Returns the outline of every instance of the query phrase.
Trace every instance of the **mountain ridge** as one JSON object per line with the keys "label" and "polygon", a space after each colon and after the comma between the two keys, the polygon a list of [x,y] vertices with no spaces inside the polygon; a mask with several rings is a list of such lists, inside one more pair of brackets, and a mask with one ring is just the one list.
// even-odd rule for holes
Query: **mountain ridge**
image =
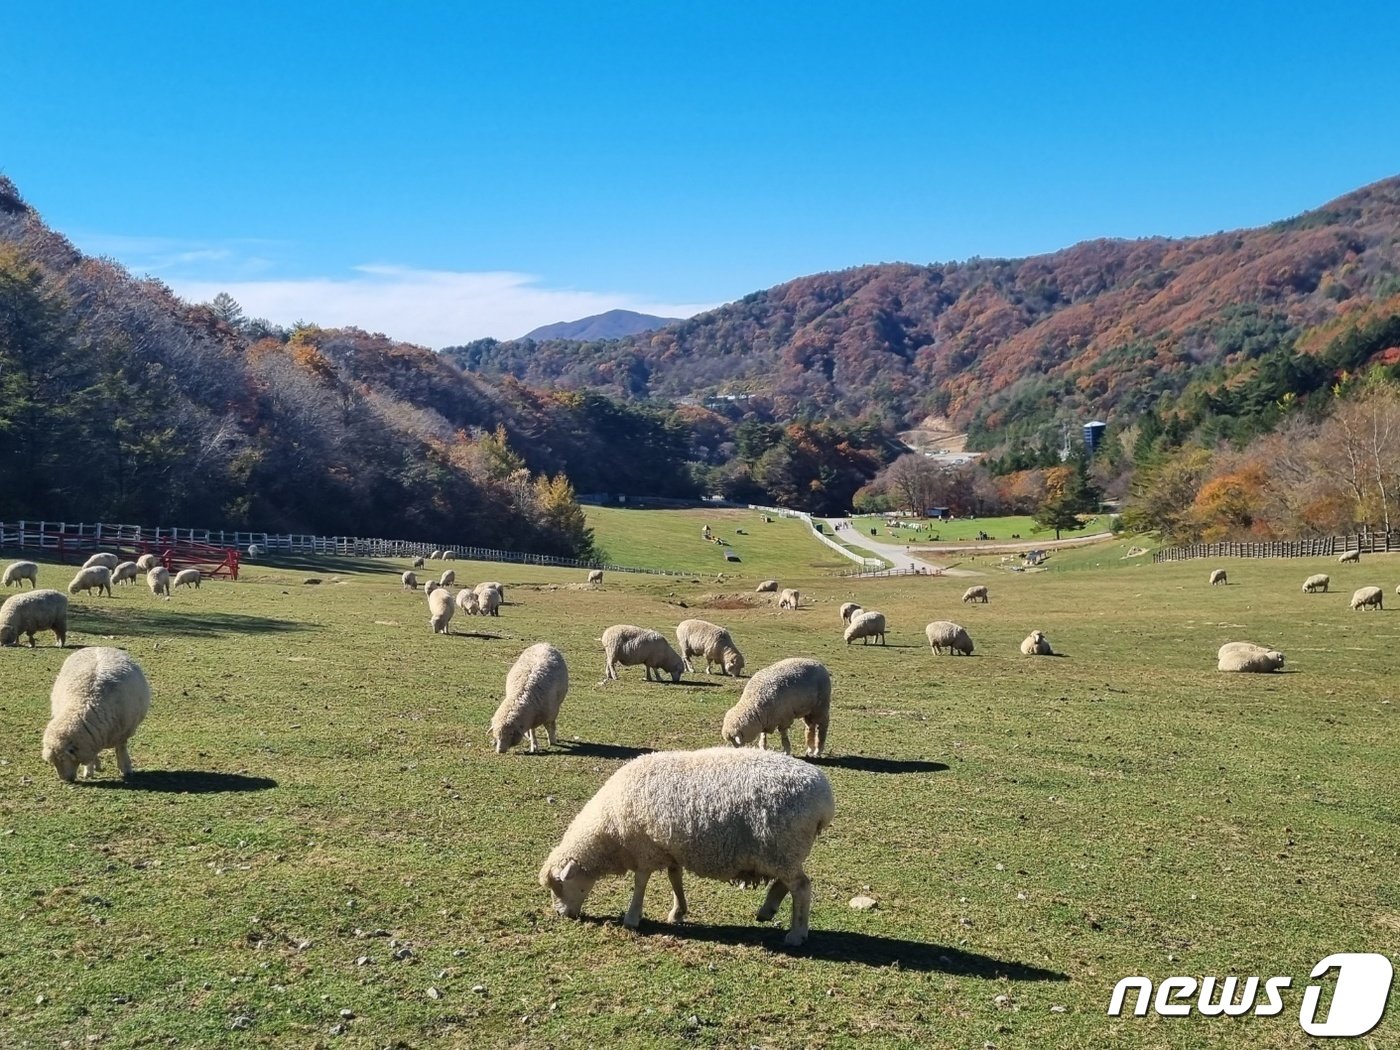
{"label": "mountain ridge", "polygon": [[656,316],[623,309],[614,309],[572,321],[554,323],[540,326],[520,338],[538,341],[555,339],[576,340],[590,340],[620,338],[652,331],[677,322],[683,319]]}

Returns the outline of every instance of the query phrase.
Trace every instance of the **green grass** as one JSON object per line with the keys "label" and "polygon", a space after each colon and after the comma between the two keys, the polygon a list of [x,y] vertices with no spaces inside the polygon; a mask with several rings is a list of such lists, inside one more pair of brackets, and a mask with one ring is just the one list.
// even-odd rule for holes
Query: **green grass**
{"label": "green grass", "polygon": [[[503,579],[510,598],[499,619],[454,621],[473,635],[431,636],[423,596],[398,588],[399,564],[320,563],[309,587],[303,569],[248,566],[240,583],[211,583],[162,603],[143,588],[73,602],[71,644],[121,644],[144,666],[154,688],[153,710],[133,742],[135,785],[119,787],[109,767],[94,785],[64,786],[38,758],[50,683],[66,653],[53,647],[0,651],[0,1046],[207,1047],[559,1046],[1304,1047],[1296,1010],[1309,967],[1333,950],[1400,951],[1394,683],[1400,670],[1400,612],[1350,613],[1353,587],[1400,580],[1400,558],[1370,557],[1359,564],[1229,561],[1230,587],[1206,587],[1207,562],[1162,566],[1076,551],[1040,574],[987,575],[991,604],[962,606],[964,581],[926,577],[855,581],[826,578],[821,547],[783,524],[757,524],[744,566],[801,588],[808,604],[781,615],[749,586],[611,573],[592,591],[575,571],[455,562],[459,580]],[[839,813],[808,861],[815,892],[810,945],[785,952],[781,929],[752,922],[762,893],[690,878],[691,926],[667,926],[665,879],[655,879],[640,934],[619,927],[629,890],[620,879],[600,882],[578,923],[554,918],[535,873],[573,815],[623,759],[645,748],[709,747],[742,683],[692,674],[681,687],[647,684],[635,669],[602,686],[598,635],[614,621],[672,628],[697,614],[729,625],[754,669],[791,654],[823,659],[836,682],[828,761]],[[1120,976],[1293,974],[1284,1015],[1268,1019],[1107,1019],[1104,1007]],[[542,638],[564,649],[573,681],[559,722],[565,745],[540,756],[491,754],[485,732],[511,661]],[[648,563],[682,533],[693,542],[673,557],[711,553],[687,512],[613,512],[594,518],[615,559]],[[1288,674],[1218,675],[1213,651],[1231,638],[1263,641],[1288,653]],[[886,612],[890,646],[844,646],[836,607],[848,599]],[[974,658],[931,657],[922,625],[945,616],[967,625],[978,647]],[[1065,658],[1021,658],[1017,643],[1038,626]],[[1301,579],[1320,568],[1334,577],[1333,594],[1302,596]],[[1400,1044],[1394,1008],[1381,1027],[1359,1046]],[[846,907],[858,892],[880,901],[870,913]],[[65,582],[72,570],[42,567],[42,583]],[[709,511],[710,524],[733,540],[731,519]]]}
{"label": "green grass", "polygon": [[[939,537],[938,542],[976,541],[980,532],[986,532],[997,543],[1014,543],[1013,535],[1018,534],[1023,541],[1054,539],[1053,530],[1039,530],[1031,516],[1004,516],[972,519],[968,518],[946,521],[919,519],[900,519],[910,524],[929,525],[929,530],[919,532],[921,537],[928,539],[935,534]],[[892,541],[907,539],[913,532],[903,528],[891,530],[886,527],[884,516],[868,515],[853,519],[859,532],[867,536],[871,527],[878,528],[878,537]],[[1084,533],[1107,531],[1107,516],[1100,515],[1098,521],[1085,527]],[[1061,538],[1072,538],[1077,533],[1065,532]]]}

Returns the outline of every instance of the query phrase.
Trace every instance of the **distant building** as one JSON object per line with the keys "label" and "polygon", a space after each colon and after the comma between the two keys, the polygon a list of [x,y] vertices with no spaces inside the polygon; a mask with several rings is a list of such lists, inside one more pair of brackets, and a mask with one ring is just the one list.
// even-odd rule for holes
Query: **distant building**
{"label": "distant building", "polygon": [[1095,420],[1083,424],[1084,443],[1087,453],[1091,456],[1096,452],[1102,442],[1106,429],[1106,422]]}

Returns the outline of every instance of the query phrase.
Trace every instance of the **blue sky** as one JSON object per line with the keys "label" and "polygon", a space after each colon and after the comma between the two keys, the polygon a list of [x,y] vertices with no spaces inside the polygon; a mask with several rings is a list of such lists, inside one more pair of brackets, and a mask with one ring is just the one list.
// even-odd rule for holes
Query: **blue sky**
{"label": "blue sky", "polygon": [[0,128],[0,168],[50,223],[86,250],[110,256],[199,300],[227,288],[255,316],[365,327],[436,346],[486,335],[513,337],[536,325],[618,307],[685,314],[808,273],[879,261],[929,262],[1047,252],[1091,237],[1181,236],[1270,223],[1400,170],[1400,20],[1391,4],[1179,4],[725,3],[300,3],[25,4],[6,12],[1,54],[10,87]]}

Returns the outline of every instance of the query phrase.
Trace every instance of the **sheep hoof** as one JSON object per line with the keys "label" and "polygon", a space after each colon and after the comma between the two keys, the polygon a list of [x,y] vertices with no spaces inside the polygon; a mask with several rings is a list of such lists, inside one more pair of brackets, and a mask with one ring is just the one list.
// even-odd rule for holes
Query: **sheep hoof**
{"label": "sheep hoof", "polygon": [[673,910],[668,913],[668,922],[679,925],[684,923],[688,912]]}
{"label": "sheep hoof", "polygon": [[785,945],[792,947],[800,946],[805,943],[807,936],[807,932],[792,930],[784,938]]}
{"label": "sheep hoof", "polygon": [[760,922],[767,922],[771,920],[776,913],[776,909],[771,909],[767,907],[761,907],[756,913],[756,920]]}
{"label": "sheep hoof", "polygon": [[622,919],[622,924],[627,928],[636,931],[640,924],[640,916],[635,917],[625,913]]}

